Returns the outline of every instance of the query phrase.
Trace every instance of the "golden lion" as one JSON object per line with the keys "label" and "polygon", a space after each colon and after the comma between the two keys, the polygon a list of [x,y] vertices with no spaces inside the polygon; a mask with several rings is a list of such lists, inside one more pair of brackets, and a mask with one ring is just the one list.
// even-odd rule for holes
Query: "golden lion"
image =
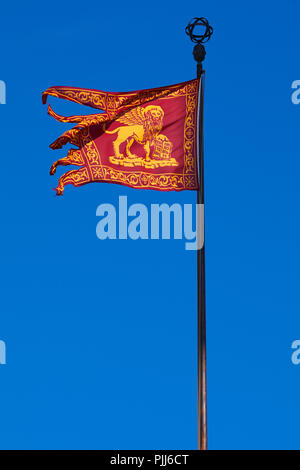
{"label": "golden lion", "polygon": [[116,120],[122,124],[126,124],[126,126],[122,126],[112,131],[105,130],[105,133],[112,134],[117,134],[117,138],[114,140],[113,145],[115,157],[122,160],[124,156],[120,151],[120,146],[126,142],[126,153],[128,158],[133,158],[138,157],[130,152],[130,148],[135,141],[144,146],[146,161],[150,161],[150,147],[153,143],[155,138],[160,132],[162,128],[162,124],[164,113],[160,106],[150,105],[144,108],[138,107],[131,110]]}

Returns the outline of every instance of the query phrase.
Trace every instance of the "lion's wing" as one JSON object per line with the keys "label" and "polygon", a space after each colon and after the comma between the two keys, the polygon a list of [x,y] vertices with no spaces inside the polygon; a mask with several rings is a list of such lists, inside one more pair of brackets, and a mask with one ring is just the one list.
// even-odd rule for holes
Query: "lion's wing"
{"label": "lion's wing", "polygon": [[119,118],[117,119],[120,123],[128,125],[143,125],[144,121],[144,112],[143,108],[137,107],[127,112]]}

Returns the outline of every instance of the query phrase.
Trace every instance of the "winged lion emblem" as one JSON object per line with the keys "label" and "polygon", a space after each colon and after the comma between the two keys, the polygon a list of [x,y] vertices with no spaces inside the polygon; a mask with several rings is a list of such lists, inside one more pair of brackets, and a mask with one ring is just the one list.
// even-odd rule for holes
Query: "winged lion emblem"
{"label": "winged lion emblem", "polygon": [[112,131],[105,130],[105,133],[110,134],[116,134],[116,138],[113,143],[115,158],[120,159],[124,159],[124,154],[122,154],[120,148],[122,144],[126,143],[126,156],[130,158],[141,158],[131,153],[131,147],[134,142],[137,142],[143,146],[145,151],[145,160],[149,162],[150,160],[150,148],[154,143],[156,136],[158,136],[162,128],[164,113],[160,106],[150,105],[144,108],[138,107],[131,110],[116,120],[118,122],[125,125],[117,128]]}

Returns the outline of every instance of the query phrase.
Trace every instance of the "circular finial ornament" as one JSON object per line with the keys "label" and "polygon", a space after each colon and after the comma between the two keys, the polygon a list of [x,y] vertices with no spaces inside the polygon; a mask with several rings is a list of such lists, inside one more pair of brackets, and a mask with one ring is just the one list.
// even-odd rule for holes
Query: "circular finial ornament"
{"label": "circular finial ornament", "polygon": [[[190,21],[185,30],[186,34],[190,37],[191,41],[198,44],[202,44],[207,42],[211,37],[213,33],[213,29],[206,18],[202,17],[200,18],[194,18]],[[204,34],[196,34],[194,31],[197,26],[204,27],[205,27],[205,31]]]}

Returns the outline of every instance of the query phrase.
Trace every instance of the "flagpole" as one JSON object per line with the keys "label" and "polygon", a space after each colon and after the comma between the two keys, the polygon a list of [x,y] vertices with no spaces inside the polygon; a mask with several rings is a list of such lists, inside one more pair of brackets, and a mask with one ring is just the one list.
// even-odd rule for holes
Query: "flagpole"
{"label": "flagpole", "polygon": [[[207,450],[207,374],[206,351],[206,313],[205,290],[205,246],[203,237],[203,244],[197,251],[197,342],[197,389],[197,423],[198,435],[197,446],[198,450]],[[203,140],[203,118],[204,96],[204,71],[202,65],[206,52],[203,44],[209,40],[214,31],[205,18],[193,18],[186,28],[186,32],[192,41],[196,44],[193,51],[194,58],[197,63],[197,77],[200,81],[199,99],[198,134],[198,164],[199,186],[197,193],[197,204],[204,205],[204,163]],[[205,26],[205,34],[195,34],[194,28],[198,26]],[[199,217],[198,222],[204,224],[204,220]],[[204,235],[204,225],[201,231]],[[199,231],[199,224],[196,229]]]}

